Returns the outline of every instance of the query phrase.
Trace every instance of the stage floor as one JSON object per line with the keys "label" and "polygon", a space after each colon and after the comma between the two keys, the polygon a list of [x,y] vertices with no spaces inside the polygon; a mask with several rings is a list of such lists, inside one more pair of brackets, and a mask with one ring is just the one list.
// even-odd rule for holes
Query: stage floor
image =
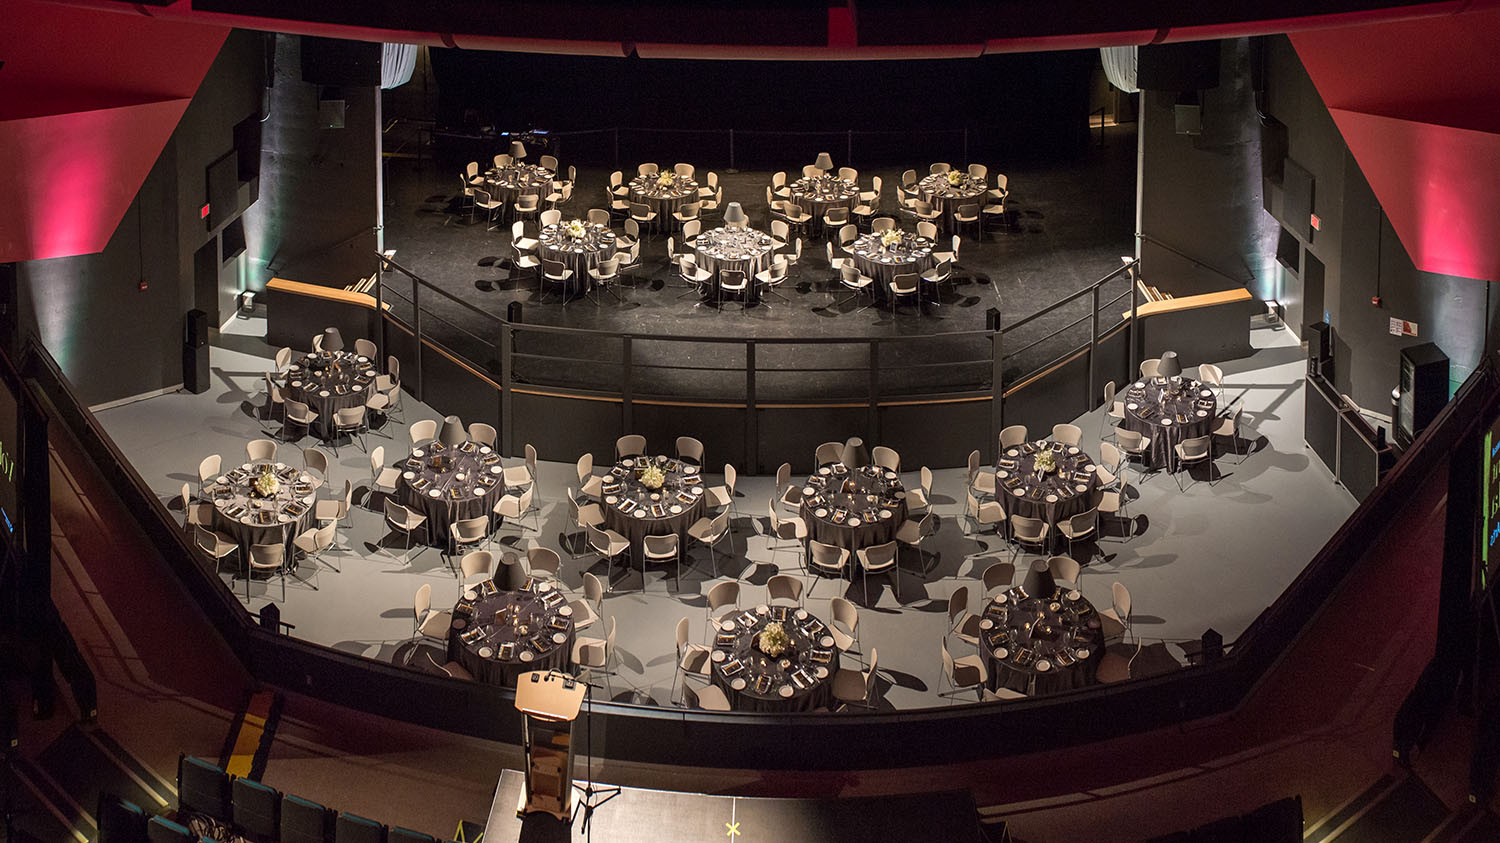
{"label": "stage floor", "polygon": [[[679,285],[662,235],[643,242],[641,263],[620,293],[623,302],[605,294],[598,304],[585,298],[563,304],[555,292],[543,302],[533,274],[512,274],[509,224],[492,231],[458,211],[455,173],[435,170],[432,162],[392,159],[386,164],[384,242],[401,264],[434,285],[486,313],[502,317],[512,302],[522,302],[524,322],[625,333],[638,337],[689,336],[778,339],[901,337],[985,330],[987,310],[997,307],[1008,325],[1118,269],[1121,255],[1133,254],[1134,137],[1123,130],[1076,162],[1008,171],[1015,225],[964,238],[953,281],[938,306],[862,309],[836,281],[825,256],[824,240],[816,232],[804,238],[803,256],[781,289],[790,301],[776,299],[742,312],[737,303],[697,306],[697,297]],[[495,340],[495,322],[430,292],[422,300],[424,332],[481,365],[497,356],[484,344]],[[636,392],[704,398],[725,397],[719,373],[642,370]],[[770,171],[719,172],[726,201],[741,201],[753,227],[769,231],[769,214],[764,199]],[[886,385],[885,394],[965,388],[988,376],[987,365],[917,373]],[[977,336],[940,349],[891,346],[887,363],[893,367],[905,362],[988,358],[988,341]],[[1088,324],[1083,324],[1014,358],[1007,367],[1018,376],[1087,341]],[[1019,348],[1088,314],[1088,302],[1081,299],[1006,336],[1008,347]],[[579,169],[575,197],[564,207],[564,219],[584,216],[590,207],[604,207],[608,170]],[[781,384],[770,380],[758,386],[768,398],[801,399],[839,389],[839,376],[803,376]],[[674,345],[660,354],[695,365],[733,364],[740,346]],[[582,369],[531,361],[530,382],[554,386],[597,387]],[[895,212],[894,190],[901,170],[877,169],[860,173],[862,185],[878,174],[884,180],[883,209],[905,229],[915,222]],[[820,366],[866,365],[867,348],[816,346]],[[582,357],[609,353],[569,338],[524,349],[530,353]],[[774,368],[778,354],[807,363],[809,345],[763,346],[757,362]],[[386,273],[388,287],[409,299],[412,284],[397,272]],[[1102,290],[1105,302],[1130,289],[1123,277]],[[412,306],[395,295],[388,297],[396,314],[411,320]],[[652,362],[650,348],[638,347],[639,363]]]}
{"label": "stage floor", "polygon": [[[1230,643],[1278,596],[1354,509],[1355,503],[1302,444],[1304,355],[1290,332],[1262,326],[1252,329],[1253,356],[1223,363],[1229,396],[1242,398],[1254,451],[1239,465],[1231,454],[1218,460],[1223,477],[1213,485],[1200,480],[1181,492],[1172,477],[1158,474],[1134,488],[1130,508],[1137,535],[1127,543],[1108,539],[1084,570],[1081,590],[1099,607],[1109,606],[1112,581],[1124,582],[1133,595],[1135,630],[1146,646],[1134,665],[1139,675],[1177,669],[1185,644],[1212,626]],[[437,647],[412,648],[412,596],[422,584],[432,585],[434,607],[445,608],[457,600],[458,580],[436,548],[416,553],[403,565],[400,538],[387,530],[377,495],[371,509],[357,505],[339,538],[355,550],[329,557],[330,566],[305,564],[285,589],[275,582],[234,583],[234,592],[256,612],[272,599],[305,640],[366,657],[432,670],[428,656],[443,658]],[[969,537],[962,520],[964,470],[943,468],[935,473],[934,506],[940,526],[923,545],[929,570],[923,575],[913,554],[903,554],[899,600],[887,577],[871,577],[868,603],[858,579],[841,594],[859,605],[862,648],[880,650],[875,706],[883,711],[953,704],[937,695],[942,673],[938,642],[947,629],[946,601],[958,588],[969,588],[969,611],[982,610],[980,574],[989,563],[1010,560],[1012,551],[990,535]],[[617,567],[603,613],[619,620],[617,674],[608,679],[610,698],[668,705],[674,682],[673,629],[679,618],[689,617],[692,640],[703,639],[706,592],[719,581],[740,580],[743,606],[762,602],[767,579],[776,571],[800,572],[792,552],[771,553],[766,536],[766,506],[775,478],[741,476],[730,554],[720,554],[718,572],[709,573],[708,553],[694,548],[679,589],[665,567],[652,567],[646,576]],[[164,503],[179,514],[182,483],[196,484],[196,465],[208,453],[235,461],[248,440],[264,435],[250,408],[275,350],[264,343],[264,321],[240,319],[212,350],[212,387],[202,395],[170,394],[99,412],[97,419]],[[558,549],[570,529],[565,489],[576,484],[572,454],[543,453],[540,468],[541,531],[520,537],[513,527],[502,532],[497,549],[540,543]],[[332,466],[332,483],[353,482],[356,504],[365,501],[370,476],[369,457],[356,446],[343,446]],[[585,570],[603,576],[607,570],[590,555],[576,561],[564,557],[561,582],[578,594]],[[839,583],[805,577],[810,611],[825,616]],[[384,445],[388,464],[409,452],[406,427],[393,424],[390,439],[370,436],[370,446]],[[1085,449],[1097,453],[1100,415],[1081,416]],[[439,415],[408,397],[406,422]],[[844,439],[852,431],[828,430],[825,439]],[[1036,556],[1026,554],[1017,562],[1022,573]],[[292,442],[280,446],[297,460]],[[902,479],[914,483],[916,465]],[[1080,561],[1092,549],[1080,544]]]}
{"label": "stage floor", "polygon": [[[752,798],[624,787],[593,812],[590,824],[598,840],[613,843],[670,843],[724,839],[735,841],[775,841],[779,843],[868,843],[872,841],[942,841],[946,843],[983,843],[973,797],[964,792],[935,793],[828,800]],[[518,819],[516,811],[525,781],[521,771],[504,770],[498,783],[484,833],[486,843],[562,843],[592,839],[584,830],[578,790],[571,825],[541,813]],[[575,728],[575,735],[582,735],[582,726]]]}

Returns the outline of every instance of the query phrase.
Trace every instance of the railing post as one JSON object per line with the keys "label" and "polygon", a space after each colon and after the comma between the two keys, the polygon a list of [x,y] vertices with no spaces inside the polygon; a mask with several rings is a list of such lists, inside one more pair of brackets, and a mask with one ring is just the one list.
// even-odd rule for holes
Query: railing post
{"label": "railing post", "polygon": [[1099,339],[1099,297],[1100,285],[1095,285],[1092,289],[1092,304],[1091,337],[1088,358],[1087,396],[1085,404],[1085,411],[1091,410],[1093,406],[1092,402],[1096,394],[1096,381],[1097,347]]}
{"label": "railing post", "polygon": [[866,442],[872,445],[880,443],[879,394],[879,340],[871,339],[868,346],[868,362],[867,367],[869,375],[867,423]]}
{"label": "railing post", "polygon": [[413,320],[415,335],[415,344],[414,361],[416,373],[416,388],[414,392],[418,400],[425,400],[423,393],[423,378],[422,371],[423,347],[422,314],[419,298],[420,285],[415,277],[412,277],[412,300],[414,311]]}
{"label": "railing post", "polygon": [[752,474],[761,474],[759,461],[758,444],[758,420],[756,390],[756,344],[754,340],[747,340],[745,350],[746,383],[745,388],[746,408],[744,433],[745,437],[745,463]]}
{"label": "railing post", "polygon": [[507,454],[513,457],[517,455],[513,444],[515,440],[512,385],[513,373],[514,327],[508,322],[502,321],[500,339],[500,366],[501,408],[500,416],[502,435],[502,443]]}
{"label": "railing post", "polygon": [[846,158],[847,166],[853,167],[854,158],[852,152],[852,129],[848,129],[847,132]]}
{"label": "railing post", "polygon": [[386,352],[386,323],[383,296],[383,274],[385,266],[385,261],[382,255],[377,264],[375,291],[377,324],[375,334],[375,341],[377,345],[377,358],[376,362],[377,371],[386,371],[383,360]]}
{"label": "railing post", "polygon": [[994,452],[989,451],[989,447],[998,445],[1000,432],[1004,426],[1003,342],[1003,332],[997,327],[991,334],[992,350],[992,390],[991,433],[987,447],[981,452],[990,454],[990,459],[994,459]]}
{"label": "railing post", "polygon": [[621,385],[623,434],[628,434],[634,432],[633,414],[633,396],[632,338],[628,335],[623,335],[621,355],[622,363],[622,381]]}
{"label": "railing post", "polygon": [[1127,336],[1128,340],[1128,368],[1126,374],[1126,379],[1133,379],[1138,369],[1139,360],[1138,355],[1139,325],[1137,308],[1139,287],[1137,280],[1139,276],[1139,256],[1135,262],[1135,267],[1128,272],[1128,277],[1130,285],[1130,323]]}

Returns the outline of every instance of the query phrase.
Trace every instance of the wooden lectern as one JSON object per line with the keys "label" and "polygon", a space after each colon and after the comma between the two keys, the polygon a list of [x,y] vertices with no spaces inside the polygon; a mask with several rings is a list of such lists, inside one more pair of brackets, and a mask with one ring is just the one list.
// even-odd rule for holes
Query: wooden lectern
{"label": "wooden lectern", "polygon": [[517,811],[519,817],[534,812],[546,812],[565,822],[571,822],[573,783],[572,779],[573,759],[572,727],[585,697],[586,685],[565,674],[548,671],[532,671],[518,677],[515,705],[525,716],[523,743],[526,758],[525,781]]}

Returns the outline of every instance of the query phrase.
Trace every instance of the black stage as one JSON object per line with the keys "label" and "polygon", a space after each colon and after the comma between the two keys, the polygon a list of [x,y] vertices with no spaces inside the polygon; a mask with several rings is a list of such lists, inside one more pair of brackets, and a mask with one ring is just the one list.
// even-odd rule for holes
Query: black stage
{"label": "black stage", "polygon": [[[988,308],[997,307],[1008,325],[1118,269],[1120,256],[1133,253],[1134,127],[1114,128],[1107,142],[1070,163],[1007,169],[1002,162],[988,162],[991,170],[1009,176],[1011,225],[964,238],[953,283],[943,294],[942,307],[902,305],[894,318],[889,310],[832,304],[847,297],[828,268],[822,238],[805,237],[803,257],[782,289],[791,301],[773,300],[742,313],[738,303],[702,307],[675,282],[675,269],[666,258],[666,236],[655,236],[642,245],[641,266],[631,272],[620,302],[605,294],[599,304],[585,297],[562,304],[555,293],[539,304],[535,275],[510,273],[509,225],[492,230],[457,211],[457,173],[437,172],[430,161],[388,160],[384,242],[404,267],[483,312],[503,318],[510,302],[522,301],[524,322],[645,336],[698,336],[779,339],[912,337],[984,330]],[[636,365],[656,362],[707,367],[708,371],[657,370],[650,392],[711,397],[734,394],[744,383],[725,383],[718,366],[732,371],[742,366],[743,345],[674,344],[636,347]],[[483,367],[494,361],[495,322],[430,292],[422,296],[423,332]],[[987,359],[988,340],[975,336],[886,346],[884,364]],[[766,397],[815,398],[862,394],[867,378],[855,374],[845,389],[836,374],[765,379],[758,387]],[[726,201],[740,201],[755,228],[770,229],[764,195],[770,171],[718,172]],[[613,376],[607,365],[591,373],[588,366],[534,361],[537,383],[578,388],[611,389]],[[970,390],[987,376],[989,366],[971,365],[908,373],[906,378],[917,391]],[[584,216],[590,207],[604,207],[608,170],[579,169],[574,199],[563,207],[565,219]],[[1080,300],[1005,337],[1007,348],[1019,348],[1088,314],[1088,303]],[[1065,336],[1038,346],[1006,364],[1012,375],[1033,369],[1088,339],[1087,319]],[[867,368],[868,344],[818,346],[817,366]],[[531,353],[608,360],[611,350],[572,340],[537,340]],[[894,211],[899,169],[860,171],[862,187],[875,175],[883,177],[883,209],[907,230],[915,224]],[[766,369],[805,358],[808,345],[760,346],[756,363]],[[386,273],[387,289],[411,297],[411,283],[398,273]],[[386,296],[396,314],[410,322],[412,307],[398,295]],[[1103,290],[1106,300],[1129,289],[1122,277]],[[887,394],[901,392],[901,384],[886,384]]]}
{"label": "black stage", "polygon": [[[774,840],[778,843],[867,843],[871,841],[938,841],[945,843],[981,843],[983,839],[973,798],[966,792],[954,792],[827,800],[751,798],[624,788],[595,811],[591,823],[597,840],[613,843],[727,840],[741,842]],[[524,778],[520,772],[505,770],[498,784],[483,838],[490,843],[587,840],[582,828],[582,809],[575,806],[572,828],[547,814],[531,814],[523,820],[515,817]]]}

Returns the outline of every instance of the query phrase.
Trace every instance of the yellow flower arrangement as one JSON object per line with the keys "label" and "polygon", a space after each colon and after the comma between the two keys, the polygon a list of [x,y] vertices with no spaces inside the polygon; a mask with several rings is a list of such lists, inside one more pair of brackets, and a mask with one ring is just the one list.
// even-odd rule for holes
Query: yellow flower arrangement
{"label": "yellow flower arrangement", "polygon": [[880,242],[883,247],[889,247],[899,244],[902,240],[902,233],[894,229],[890,229],[880,233]]}
{"label": "yellow flower arrangement", "polygon": [[662,172],[658,175],[657,182],[658,186],[665,188],[671,186],[674,180],[674,173],[670,172]]}
{"label": "yellow flower arrangement", "polygon": [[961,183],[963,175],[960,171],[950,170],[947,174],[948,183],[953,186],[957,186]]}

